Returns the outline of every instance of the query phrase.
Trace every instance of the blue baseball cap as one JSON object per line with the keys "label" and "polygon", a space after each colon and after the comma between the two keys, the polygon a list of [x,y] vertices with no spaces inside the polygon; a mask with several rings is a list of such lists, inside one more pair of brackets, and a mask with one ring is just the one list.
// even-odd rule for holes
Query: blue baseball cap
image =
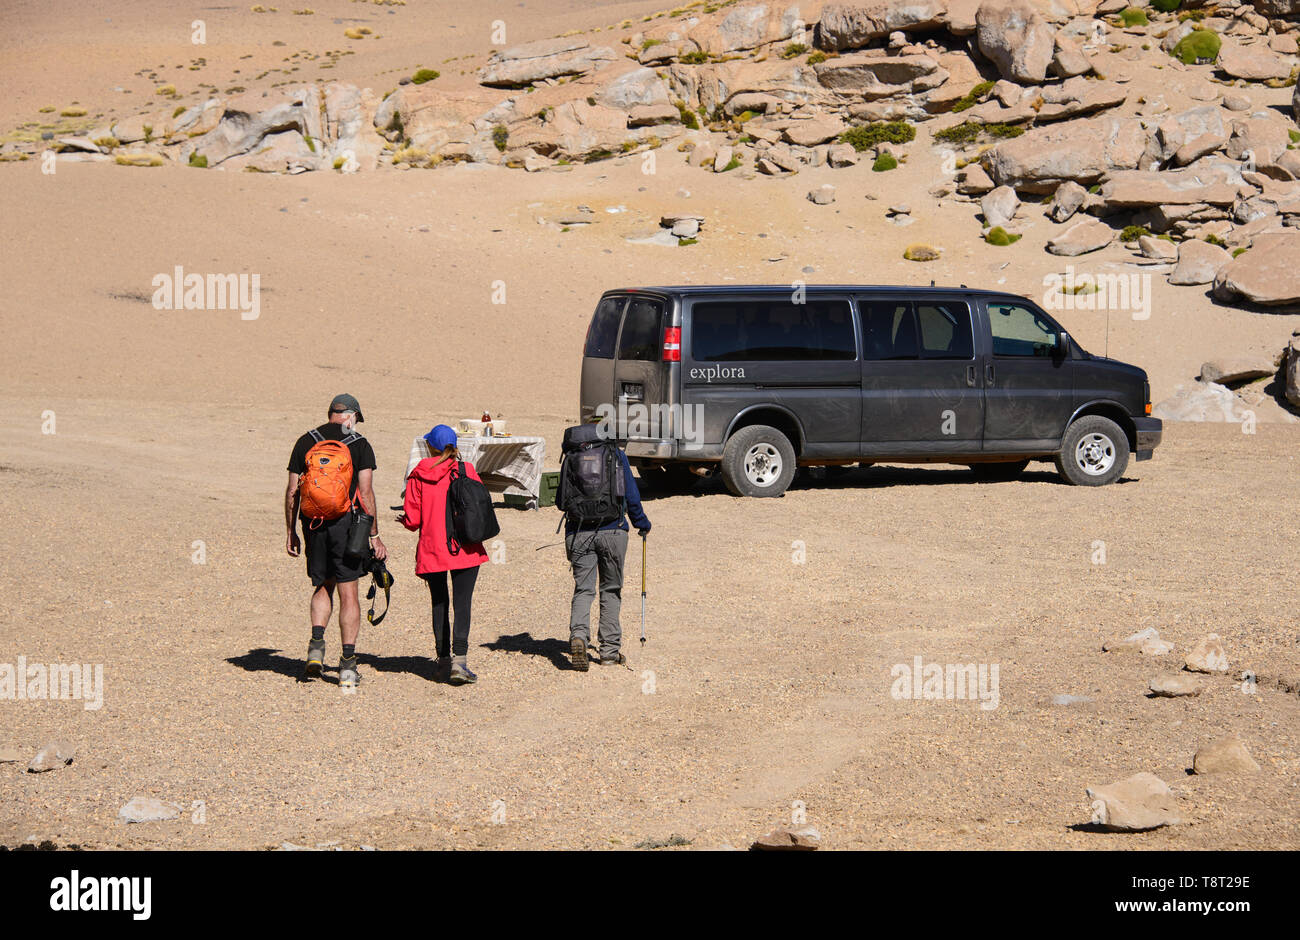
{"label": "blue baseball cap", "polygon": [[431,449],[436,452],[441,452],[449,446],[456,446],[458,442],[457,434],[452,428],[444,424],[435,425],[423,438],[428,443]]}

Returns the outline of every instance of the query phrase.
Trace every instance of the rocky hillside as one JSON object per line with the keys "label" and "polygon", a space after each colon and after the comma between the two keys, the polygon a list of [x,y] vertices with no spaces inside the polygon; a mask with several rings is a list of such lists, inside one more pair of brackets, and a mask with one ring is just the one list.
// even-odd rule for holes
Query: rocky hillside
{"label": "rocky hillside", "polygon": [[[1266,310],[1300,310],[1300,155],[1292,94],[1300,61],[1300,0],[1225,0],[1202,6],[1171,0],[1133,7],[1124,0],[930,0],[841,3],[746,3],[697,2],[641,21],[499,49],[479,68],[477,90],[444,91],[433,72],[417,72],[385,94],[341,82],[261,89],[184,108],[128,117],[76,136],[5,144],[3,158],[27,159],[52,146],[62,159],[282,173],[405,171],[463,161],[496,163],[530,172],[556,171],[621,155],[684,160],[703,171],[785,179],[812,165],[884,173],[902,161],[933,162],[933,199],[971,202],[973,236],[1016,248],[1017,220],[1043,213],[1059,228],[1046,250],[1067,257],[1085,255],[1122,240],[1143,272],[1210,293],[1217,302]],[[1292,342],[1267,369],[1279,368],[1279,396],[1300,407],[1300,349]],[[827,186],[809,196],[820,203],[834,200]]]}

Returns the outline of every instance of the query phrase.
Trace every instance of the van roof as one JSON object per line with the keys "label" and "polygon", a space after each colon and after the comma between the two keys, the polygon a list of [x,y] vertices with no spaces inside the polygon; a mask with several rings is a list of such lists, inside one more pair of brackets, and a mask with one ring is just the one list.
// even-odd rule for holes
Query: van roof
{"label": "van roof", "polygon": [[[914,285],[857,285],[809,284],[804,287],[808,293],[825,292],[829,293],[920,292],[935,294],[975,294],[995,296],[1019,296],[1008,292],[964,287],[946,287]],[[605,294],[642,292],[674,295],[695,295],[709,293],[753,294],[777,291],[788,292],[792,289],[790,284],[726,284],[722,285],[689,285],[632,287],[607,290]]]}

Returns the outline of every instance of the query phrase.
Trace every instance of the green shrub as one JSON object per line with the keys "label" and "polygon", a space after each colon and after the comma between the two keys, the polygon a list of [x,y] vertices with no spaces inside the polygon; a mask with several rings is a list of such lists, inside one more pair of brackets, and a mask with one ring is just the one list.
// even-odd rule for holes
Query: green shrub
{"label": "green shrub", "polygon": [[679,239],[678,244],[679,247],[694,245],[698,243],[698,239],[693,237],[685,237]]}
{"label": "green shrub", "polygon": [[915,244],[907,247],[904,252],[903,256],[906,260],[920,262],[924,262],[938,260],[940,256],[939,252],[931,246],[923,244]]}
{"label": "green shrub", "polygon": [[174,111],[172,117],[174,118],[178,117],[187,110],[186,106],[180,104]]}
{"label": "green shrub", "polygon": [[708,60],[708,54],[702,50],[692,51],[679,57],[679,61],[683,64],[705,64]]}
{"label": "green shrub", "polygon": [[809,55],[807,62],[810,65],[814,65],[825,61],[828,57],[822,50],[816,50]]}
{"label": "green shrub", "polygon": [[1220,247],[1226,247],[1226,243],[1219,237],[1212,233],[1206,235],[1203,240],[1208,243]]}
{"label": "green shrub", "polygon": [[790,43],[781,53],[781,58],[786,59],[792,59],[807,52],[808,48],[806,44],[800,43]]}
{"label": "green shrub", "polygon": [[953,106],[952,112],[961,112],[974,106],[980,98],[988,94],[994,86],[995,83],[991,81],[984,81],[973,86],[969,92]]}
{"label": "green shrub", "polygon": [[986,242],[991,245],[1002,247],[1008,246],[1019,240],[1022,236],[1019,234],[1014,234],[1009,233],[1001,226],[995,226],[985,233],[984,237]]}
{"label": "green shrub", "polygon": [[698,130],[700,126],[699,121],[695,113],[689,110],[684,104],[679,102],[677,105],[681,122],[687,129]]}
{"label": "green shrub", "polygon": [[1179,9],[1181,5],[1181,0],[1151,0],[1150,6],[1162,13],[1171,13]]}
{"label": "green shrub", "polygon": [[894,122],[877,122],[848,129],[840,135],[840,141],[851,144],[857,152],[862,152],[885,142],[900,144],[911,142],[915,137],[915,127],[905,122],[898,121]]}
{"label": "green shrub", "polygon": [[1149,24],[1149,20],[1145,11],[1139,8],[1129,7],[1120,12],[1119,16],[1122,26],[1129,27]]}
{"label": "green shrub", "polygon": [[1232,257],[1235,258],[1239,256],[1248,250],[1248,248],[1244,246],[1236,249],[1232,252]]}
{"label": "green shrub", "polygon": [[1120,241],[1124,243],[1129,243],[1136,242],[1140,237],[1147,236],[1151,234],[1150,230],[1144,226],[1134,225],[1128,225],[1123,228],[1120,235]]}
{"label": "green shrub", "polygon": [[973,143],[979,136],[983,126],[973,122],[966,122],[961,124],[939,130],[934,135],[934,140],[959,145]]}
{"label": "green shrub", "polygon": [[1196,29],[1178,42],[1173,51],[1173,55],[1182,62],[1189,65],[1196,64],[1201,60],[1212,61],[1216,59],[1221,47],[1220,37],[1212,31],[1203,29]]}
{"label": "green shrub", "polygon": [[737,157],[733,156],[720,172],[727,172],[736,168],[742,165],[742,161]]}
{"label": "green shrub", "polygon": [[188,162],[191,167],[202,168],[208,168],[208,160],[206,155],[201,155],[196,152],[191,153]]}
{"label": "green shrub", "polygon": [[492,131],[492,138],[494,145],[498,151],[504,152],[506,150],[508,138],[508,129],[503,125],[497,124]]}
{"label": "green shrub", "polygon": [[880,154],[873,163],[872,168],[873,172],[881,172],[891,170],[897,168],[898,164],[897,159],[891,154],[887,152]]}
{"label": "green shrub", "polygon": [[441,74],[437,70],[421,68],[412,75],[411,80],[413,84],[422,84],[438,78]]}

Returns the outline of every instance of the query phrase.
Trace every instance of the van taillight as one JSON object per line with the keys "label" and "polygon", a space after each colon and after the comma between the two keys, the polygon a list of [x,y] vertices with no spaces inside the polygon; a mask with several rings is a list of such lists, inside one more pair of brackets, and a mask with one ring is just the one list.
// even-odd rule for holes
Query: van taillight
{"label": "van taillight", "polygon": [[662,362],[681,362],[681,327],[670,327],[665,329],[664,334],[662,352]]}

